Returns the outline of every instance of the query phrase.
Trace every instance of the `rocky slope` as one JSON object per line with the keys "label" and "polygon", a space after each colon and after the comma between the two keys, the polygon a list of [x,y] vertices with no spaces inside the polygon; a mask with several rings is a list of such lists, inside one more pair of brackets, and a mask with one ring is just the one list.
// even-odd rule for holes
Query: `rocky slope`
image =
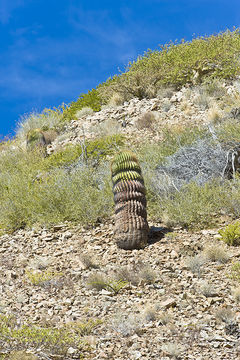
{"label": "rocky slope", "polygon": [[[5,339],[0,341],[0,356],[7,358],[8,354],[14,349],[16,353],[9,359],[78,359],[82,358],[91,359],[163,359],[240,359],[240,314],[239,310],[240,290],[233,292],[237,285],[231,278],[232,262],[237,262],[240,256],[240,250],[236,247],[224,247],[218,237],[218,229],[204,230],[192,234],[180,228],[169,230],[162,224],[150,223],[151,231],[148,246],[143,250],[126,251],[116,248],[113,235],[113,219],[92,227],[72,227],[69,223],[57,224],[53,229],[44,229],[20,230],[11,235],[0,236],[0,279],[1,293],[0,306],[1,316],[16,318],[16,328],[20,328],[23,324],[30,324],[45,328],[60,328],[67,324],[82,322],[92,319],[101,321],[89,334],[83,335],[83,339],[90,344],[90,349],[82,355],[74,344],[69,343],[65,354],[61,354],[57,349],[50,351],[44,344],[26,343],[20,340],[15,345]],[[143,139],[152,142],[161,139],[162,130],[167,126],[183,126],[210,122],[211,118],[210,110],[202,108],[197,99],[200,92],[184,89],[167,97],[139,101],[135,99],[123,105],[104,109],[98,113],[82,117],[77,121],[72,121],[66,129],[64,134],[48,147],[48,153],[52,152],[59,146],[83,141],[84,137],[89,138],[116,130],[125,134],[131,143],[135,144]],[[156,121],[150,126],[139,123],[140,116],[149,111],[153,112]],[[232,94],[236,91],[233,85],[224,85],[226,94]],[[104,287],[100,279],[100,274],[104,279]],[[119,284],[119,279],[127,280]]]}

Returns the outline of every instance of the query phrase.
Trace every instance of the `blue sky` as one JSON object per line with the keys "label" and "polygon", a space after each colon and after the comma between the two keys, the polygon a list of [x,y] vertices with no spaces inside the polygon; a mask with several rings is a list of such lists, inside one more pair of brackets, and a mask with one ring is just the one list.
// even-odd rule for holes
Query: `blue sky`
{"label": "blue sky", "polygon": [[118,73],[118,69],[123,70],[127,63],[143,53],[148,49],[157,49],[159,44],[163,44],[171,40],[182,39],[191,40],[192,36],[209,35],[226,29],[240,26],[240,0],[120,0],[116,1],[94,0],[0,0],[0,136],[12,135],[20,116],[33,111],[41,111],[46,107],[53,107],[76,100],[81,93],[92,89],[112,75]]}

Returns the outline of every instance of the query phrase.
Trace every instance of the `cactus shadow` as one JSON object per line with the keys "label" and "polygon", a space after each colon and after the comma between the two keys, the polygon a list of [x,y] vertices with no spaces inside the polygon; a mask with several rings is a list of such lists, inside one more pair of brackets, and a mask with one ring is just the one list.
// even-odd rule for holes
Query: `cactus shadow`
{"label": "cactus shadow", "polygon": [[164,238],[165,234],[166,234],[173,231],[169,228],[165,227],[151,226],[150,228],[149,235],[148,244],[153,244],[159,241],[163,238]]}

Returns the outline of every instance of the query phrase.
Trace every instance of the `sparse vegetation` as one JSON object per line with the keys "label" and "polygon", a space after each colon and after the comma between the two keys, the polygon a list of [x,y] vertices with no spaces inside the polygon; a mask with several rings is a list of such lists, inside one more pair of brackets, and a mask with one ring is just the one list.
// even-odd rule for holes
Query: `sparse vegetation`
{"label": "sparse vegetation", "polygon": [[47,281],[58,278],[64,275],[62,274],[64,273],[53,271],[54,270],[37,271],[31,270],[33,271],[27,270],[26,272],[26,276],[33,285],[40,285],[40,286],[46,282]]}

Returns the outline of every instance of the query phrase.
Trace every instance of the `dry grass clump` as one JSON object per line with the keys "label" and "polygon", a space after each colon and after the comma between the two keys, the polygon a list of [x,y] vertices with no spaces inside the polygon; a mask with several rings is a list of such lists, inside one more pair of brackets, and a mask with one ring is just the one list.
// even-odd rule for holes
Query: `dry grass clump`
{"label": "dry grass clump", "polygon": [[144,284],[152,284],[154,283],[156,279],[156,275],[155,271],[153,271],[151,267],[147,265],[143,264],[139,269],[139,276],[141,280]]}
{"label": "dry grass clump", "polygon": [[202,110],[205,110],[209,108],[211,100],[209,96],[205,93],[200,91],[194,98],[193,101],[195,105],[200,106],[198,107]]}
{"label": "dry grass clump", "polygon": [[179,359],[181,354],[183,351],[182,345],[181,345],[177,343],[168,342],[162,345],[162,349],[163,353],[175,359]]}
{"label": "dry grass clump", "polygon": [[232,310],[228,307],[221,307],[216,311],[215,315],[216,319],[221,321],[227,324],[234,322],[235,315],[234,314]]}
{"label": "dry grass clump", "polygon": [[160,87],[157,92],[157,97],[160,99],[166,99],[164,98],[170,99],[173,95],[175,90],[174,87],[169,86],[167,87]]}
{"label": "dry grass clump", "polygon": [[164,311],[162,311],[158,313],[158,318],[159,320],[162,325],[165,325],[171,322],[172,320],[172,314],[166,311],[162,312]]}
{"label": "dry grass clump", "polygon": [[96,263],[96,261],[93,257],[88,254],[81,254],[79,257],[80,261],[82,262],[86,269],[94,268],[98,268],[99,267]]}
{"label": "dry grass clump", "polygon": [[193,273],[198,275],[198,277],[200,277],[202,270],[202,268],[206,261],[205,257],[200,254],[198,254],[192,257],[187,258],[186,263],[188,267],[191,271]]}
{"label": "dry grass clump", "polygon": [[104,289],[106,289],[106,276],[100,273],[94,273],[89,276],[87,280],[87,287],[90,289],[94,289],[98,291],[100,291]]}
{"label": "dry grass clump", "polygon": [[216,290],[213,284],[209,282],[205,281],[201,283],[200,288],[200,293],[202,294],[206,297],[211,297],[216,295]]}
{"label": "dry grass clump", "polygon": [[82,117],[87,116],[93,114],[94,111],[93,110],[91,107],[83,107],[83,108],[79,110],[75,113],[75,117],[78,119]]}
{"label": "dry grass clump", "polygon": [[96,126],[92,126],[91,129],[91,131],[96,133],[97,135],[102,136],[111,136],[120,133],[121,129],[120,123],[115,119],[111,118],[109,118],[107,119]]}
{"label": "dry grass clump", "polygon": [[234,299],[237,303],[240,303],[240,286],[237,287],[232,290],[232,294]]}
{"label": "dry grass clump", "polygon": [[121,267],[116,270],[115,279],[118,280],[123,280],[128,282],[135,286],[139,285],[140,279],[138,272],[133,267],[125,266],[126,267]]}
{"label": "dry grass clump", "polygon": [[56,129],[60,126],[63,121],[63,116],[61,110],[58,109],[54,110],[49,109],[45,109],[42,113],[38,113],[34,112],[25,115],[21,117],[19,123],[18,121],[16,133],[18,138],[22,139],[26,139],[27,134],[32,130],[37,129],[45,130],[52,129]]}
{"label": "dry grass clump", "polygon": [[140,130],[145,129],[149,129],[153,130],[154,123],[155,121],[155,117],[153,113],[151,112],[146,112],[139,118],[136,124],[137,128]]}
{"label": "dry grass clump", "polygon": [[123,96],[118,93],[114,93],[110,99],[107,105],[111,107],[114,106],[112,107],[116,106],[119,106],[123,104],[125,100]]}
{"label": "dry grass clump", "polygon": [[230,256],[229,254],[226,246],[218,245],[219,244],[215,244],[209,246],[204,249],[203,254],[207,260],[215,262],[224,263],[228,262]]}
{"label": "dry grass clump", "polygon": [[139,316],[131,314],[132,315],[122,315],[121,313],[114,316],[116,317],[112,319],[111,328],[115,331],[121,335],[125,337],[133,335],[135,332],[136,334],[140,333],[143,325],[142,318]]}
{"label": "dry grass clump", "polygon": [[215,123],[221,119],[223,118],[223,112],[218,106],[215,102],[209,109],[208,112],[208,120],[211,122]]}
{"label": "dry grass clump", "polygon": [[130,283],[135,286],[139,285],[139,283],[146,284],[151,284],[155,282],[156,277],[156,273],[147,265],[141,263],[134,267],[121,267],[116,271],[115,275],[115,279],[117,280],[121,280],[126,281]]}
{"label": "dry grass clump", "polygon": [[156,309],[155,309],[152,307],[147,307],[145,310],[143,315],[145,320],[148,321],[155,321],[157,318],[157,314]]}

